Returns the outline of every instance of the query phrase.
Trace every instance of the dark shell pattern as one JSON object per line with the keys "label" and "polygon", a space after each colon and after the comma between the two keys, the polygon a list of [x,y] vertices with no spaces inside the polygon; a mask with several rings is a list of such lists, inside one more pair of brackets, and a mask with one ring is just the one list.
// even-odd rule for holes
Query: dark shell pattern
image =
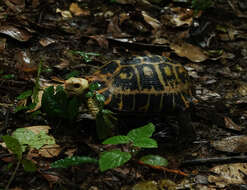
{"label": "dark shell pattern", "polygon": [[192,95],[191,86],[187,72],[181,64],[173,63],[167,58],[163,56],[153,55],[148,56],[137,56],[130,59],[111,61],[103,66],[95,73],[93,75],[90,82],[99,82],[101,85],[101,89],[97,91],[106,97],[105,105],[111,109],[122,112],[150,112],[154,113],[171,111],[176,109],[183,110],[189,107]]}

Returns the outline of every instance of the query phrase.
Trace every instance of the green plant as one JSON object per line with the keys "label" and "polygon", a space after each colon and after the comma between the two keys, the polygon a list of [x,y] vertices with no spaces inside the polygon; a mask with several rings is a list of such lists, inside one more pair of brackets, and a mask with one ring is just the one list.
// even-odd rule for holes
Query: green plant
{"label": "green plant", "polygon": [[[123,152],[118,149],[113,150],[104,152],[100,155],[99,164],[100,170],[103,171],[117,167],[118,167],[130,160],[133,155],[133,153],[137,150],[141,148],[156,148],[158,147],[157,143],[154,139],[150,138],[155,130],[155,126],[151,123],[139,128],[131,130],[126,136],[120,135],[122,136],[114,136],[107,139],[102,143],[105,144],[112,144],[116,145],[121,144],[129,144],[130,146],[130,151],[128,152]],[[159,156],[155,155],[147,155],[139,159],[143,162],[147,164],[153,165],[166,166],[167,164],[167,160]]]}
{"label": "green plant", "polygon": [[[123,151],[116,149],[110,151],[106,151],[101,154],[98,160],[94,158],[83,156],[76,156],[59,160],[51,164],[51,168],[65,168],[76,165],[88,163],[99,164],[99,167],[102,172],[111,169],[121,166],[127,162],[139,151],[143,148],[157,148],[157,143],[154,139],[150,138],[155,129],[154,125],[151,123],[139,128],[131,130],[126,136],[122,135],[110,137],[103,142],[103,144],[110,144],[115,145],[124,144],[128,144],[130,147],[129,151]],[[167,160],[160,156],[156,155],[146,155],[142,157],[139,160],[146,164],[156,166],[165,166],[168,164]]]}
{"label": "green plant", "polygon": [[38,93],[40,88],[39,83],[40,76],[42,69],[43,62],[41,61],[40,61],[37,72],[37,76],[35,81],[35,85],[33,89],[34,90],[29,90],[25,91],[18,96],[17,99],[18,100],[27,99],[27,98],[32,96],[33,98],[33,99],[32,103],[26,106],[18,106],[15,108],[15,112],[18,112],[22,110],[29,110],[34,109],[38,101]]}
{"label": "green plant", "polygon": [[42,107],[41,105],[42,112],[46,113],[48,117],[52,117],[52,118],[56,117],[58,118],[67,119],[71,121],[75,119],[77,115],[78,115],[80,102],[78,97],[74,97],[70,98],[65,92],[62,86],[57,86],[55,89],[52,85],[51,87],[46,88],[43,94],[41,102]]}
{"label": "green plant", "polygon": [[92,52],[88,52],[78,51],[70,51],[74,54],[80,55],[85,62],[90,62],[92,59],[92,57],[97,56],[101,55],[100,54]]}
{"label": "green plant", "polygon": [[[32,148],[39,149],[43,146],[47,144],[55,144],[55,140],[54,139],[43,132],[38,133],[40,134],[35,134],[30,130],[24,128],[20,128],[15,131],[14,131],[12,136],[7,135],[3,136],[2,137],[3,141],[5,142],[6,146],[12,153],[16,155],[16,157],[17,161],[16,166],[5,188],[5,190],[9,189],[9,187],[13,180],[20,165],[22,164],[24,170],[28,172],[32,172],[36,171],[36,167],[34,163],[30,160],[23,158],[23,154],[26,150],[28,146]],[[9,170],[14,165],[14,163],[11,163],[8,167]]]}
{"label": "green plant", "polygon": [[116,122],[117,122],[117,118],[115,117],[113,112],[107,109],[104,109],[104,107],[105,97],[101,94],[100,94],[96,91],[100,88],[100,84],[98,83],[93,83],[89,85],[89,90],[86,95],[86,98],[92,98],[97,105],[99,109],[99,111],[96,116],[96,129],[99,139],[104,139],[110,136],[112,136],[112,131],[114,127]]}

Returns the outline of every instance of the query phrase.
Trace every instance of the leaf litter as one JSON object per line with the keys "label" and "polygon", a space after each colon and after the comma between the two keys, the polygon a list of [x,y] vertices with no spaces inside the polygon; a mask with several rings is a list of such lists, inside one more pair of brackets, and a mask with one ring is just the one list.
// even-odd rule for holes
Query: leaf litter
{"label": "leaf litter", "polygon": [[[43,146],[39,151],[32,149],[28,151],[26,156],[33,160],[42,171],[40,181],[33,180],[36,176],[19,173],[19,179],[23,178],[23,183],[18,183],[19,189],[28,189],[41,185],[46,186],[46,179],[52,188],[56,184],[71,186],[79,184],[86,189],[120,189],[126,187],[134,189],[144,184],[143,188],[151,185],[154,189],[171,188],[184,188],[213,189],[220,188],[231,189],[232,185],[239,187],[246,183],[246,163],[230,163],[224,164],[224,162],[239,162],[233,160],[238,156],[244,159],[246,148],[246,129],[247,123],[246,102],[246,75],[247,71],[246,62],[246,25],[244,21],[238,18],[246,18],[246,7],[243,1],[236,2],[230,0],[220,3],[216,3],[208,9],[196,11],[192,9],[190,3],[186,1],[175,2],[137,0],[95,1],[70,2],[50,1],[44,3],[38,0],[34,0],[29,3],[22,1],[5,1],[0,3],[0,18],[1,22],[0,31],[0,85],[0,114],[1,134],[6,134],[24,126],[47,125],[51,126],[51,133],[57,144]],[[75,123],[64,122],[60,119],[55,120],[47,119],[41,114],[35,113],[41,108],[41,99],[44,87],[58,85],[68,76],[72,76],[71,71],[75,69],[79,70],[79,76],[84,76],[92,73],[107,61],[117,58],[145,54],[155,54],[166,55],[171,59],[184,65],[188,69],[193,82],[198,100],[193,112],[193,126],[196,132],[196,140],[181,150],[177,151],[173,148],[159,148],[158,152],[168,159],[170,169],[179,168],[192,175],[188,177],[178,177],[174,174],[157,172],[154,168],[149,168],[130,162],[118,169],[99,174],[96,166],[86,166],[69,168],[66,176],[59,170],[54,173],[49,173],[49,164],[65,154],[70,156],[79,155],[97,156],[102,149],[110,149],[97,142],[93,129],[95,124],[88,117],[84,118],[79,116]],[[24,91],[32,90],[37,72],[37,66],[42,58],[44,64],[41,74],[38,100],[36,106],[28,111],[14,113],[13,106],[22,101],[28,106],[32,101],[30,97],[22,100],[15,99]],[[164,121],[152,118],[155,125],[161,128],[160,137],[166,144],[175,138],[172,132],[164,130]],[[78,55],[72,55],[69,51],[94,52],[101,55],[87,61]],[[1,166],[0,188],[4,186],[9,175]],[[0,152],[0,161],[14,162],[5,155],[7,150],[3,148]],[[203,175],[203,183],[193,180],[195,172],[198,176]],[[198,165],[183,165],[181,160],[190,160]],[[136,118],[129,125],[135,127],[140,127]],[[172,128],[176,125],[176,119],[172,118]],[[31,181],[28,187],[25,180]],[[79,111],[84,111],[82,106]],[[73,178],[74,182],[68,182]],[[165,181],[161,186],[161,180]],[[126,128],[126,124],[121,127]]]}

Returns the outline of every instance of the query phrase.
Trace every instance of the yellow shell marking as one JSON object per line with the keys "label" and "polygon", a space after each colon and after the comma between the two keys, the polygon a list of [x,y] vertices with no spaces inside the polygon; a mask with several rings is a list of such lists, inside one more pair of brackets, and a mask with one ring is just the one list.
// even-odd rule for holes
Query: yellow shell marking
{"label": "yellow shell marking", "polygon": [[167,76],[171,76],[172,74],[172,72],[170,68],[168,67],[164,67],[164,71]]}
{"label": "yellow shell marking", "polygon": [[131,79],[133,76],[133,72],[132,74],[131,72],[129,77],[127,73],[120,73],[120,75],[119,75],[121,79]]}
{"label": "yellow shell marking", "polygon": [[144,75],[149,76],[147,77],[152,77],[153,76],[153,72],[152,69],[148,68],[150,67],[145,67],[144,65],[143,69]]}

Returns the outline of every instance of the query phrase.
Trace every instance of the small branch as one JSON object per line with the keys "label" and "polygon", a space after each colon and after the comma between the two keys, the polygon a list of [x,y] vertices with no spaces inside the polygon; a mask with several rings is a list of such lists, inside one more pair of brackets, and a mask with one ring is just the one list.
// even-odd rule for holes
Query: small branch
{"label": "small branch", "polygon": [[243,162],[247,162],[247,156],[245,155],[243,156],[238,156],[224,157],[220,157],[206,158],[191,160],[187,160],[182,162],[181,165],[198,165],[212,163],[230,163]]}

